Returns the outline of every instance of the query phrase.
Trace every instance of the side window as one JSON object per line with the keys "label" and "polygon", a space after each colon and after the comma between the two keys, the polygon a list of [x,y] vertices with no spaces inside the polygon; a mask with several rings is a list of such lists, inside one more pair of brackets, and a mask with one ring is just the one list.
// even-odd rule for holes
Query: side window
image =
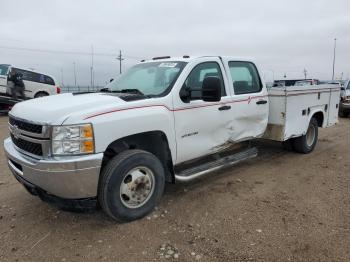
{"label": "side window", "polygon": [[35,81],[34,78],[35,80],[35,75],[33,74],[36,74],[25,70],[24,70],[16,68],[13,68],[14,71],[18,73],[22,74],[22,76],[23,80],[30,81]]}
{"label": "side window", "polygon": [[32,72],[27,71],[28,75],[28,76],[31,80],[31,81],[35,82],[39,82],[40,84],[40,74]]}
{"label": "side window", "polygon": [[11,71],[16,72],[22,74],[23,80],[35,82],[51,85],[55,85],[53,78],[49,77],[49,76],[25,70],[16,68],[12,68],[14,69]]}
{"label": "side window", "polygon": [[191,72],[187,78],[180,92],[180,98],[181,96],[181,92],[186,90],[187,89],[194,89],[197,91],[191,91],[191,100],[200,100],[202,95],[202,92],[201,92],[203,80],[207,77],[217,77],[221,79],[221,95],[226,97],[226,93],[222,75],[220,67],[218,63],[214,62],[205,62],[196,66]]}
{"label": "side window", "polygon": [[49,85],[55,85],[55,84],[54,80],[50,77],[46,75],[39,75],[41,76],[43,81],[41,82]]}
{"label": "side window", "polygon": [[16,68],[12,68],[11,73],[13,74],[17,73],[22,74],[23,77],[24,75],[24,70]]}
{"label": "side window", "polygon": [[233,61],[229,63],[230,72],[233,83],[233,86],[235,94],[241,94],[256,93],[262,91],[262,84],[257,70],[254,64],[249,62],[235,61]]}

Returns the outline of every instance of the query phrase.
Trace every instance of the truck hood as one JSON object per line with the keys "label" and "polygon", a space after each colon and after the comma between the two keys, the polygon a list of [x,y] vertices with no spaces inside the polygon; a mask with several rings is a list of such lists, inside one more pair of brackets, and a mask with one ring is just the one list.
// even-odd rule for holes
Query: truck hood
{"label": "truck hood", "polygon": [[113,96],[101,93],[90,93],[88,94],[65,94],[50,96],[28,100],[17,104],[11,109],[10,115],[15,117],[40,123],[53,124],[62,124],[71,114],[79,112],[83,114],[92,110],[107,108],[112,105],[115,106],[125,104],[126,102],[117,96]]}

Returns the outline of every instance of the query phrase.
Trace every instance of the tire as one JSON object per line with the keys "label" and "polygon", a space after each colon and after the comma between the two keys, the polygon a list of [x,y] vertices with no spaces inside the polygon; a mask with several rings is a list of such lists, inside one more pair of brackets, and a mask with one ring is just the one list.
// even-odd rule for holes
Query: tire
{"label": "tire", "polygon": [[158,158],[152,154],[148,152],[140,150],[128,150],[121,153],[110,160],[102,171],[98,191],[98,200],[103,210],[113,219],[120,222],[129,222],[143,217],[152,211],[161,198],[164,190],[165,180],[164,168]]}
{"label": "tire", "polygon": [[282,142],[282,145],[285,150],[290,151],[295,151],[294,146],[294,138],[290,138],[292,139],[289,139],[285,141]]}
{"label": "tire", "polygon": [[49,96],[49,94],[45,92],[41,92],[43,91],[36,93],[34,97],[34,98],[38,98],[42,97]]}
{"label": "tire", "polygon": [[318,123],[316,119],[312,118],[310,121],[307,132],[306,134],[300,137],[295,138],[294,141],[294,148],[296,152],[306,154],[311,153],[314,149],[317,143],[318,137]]}

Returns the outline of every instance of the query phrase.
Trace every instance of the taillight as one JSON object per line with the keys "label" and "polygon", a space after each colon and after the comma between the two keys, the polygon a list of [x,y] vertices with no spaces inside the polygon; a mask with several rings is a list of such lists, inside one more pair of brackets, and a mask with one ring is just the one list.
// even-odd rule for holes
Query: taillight
{"label": "taillight", "polygon": [[59,94],[61,93],[61,88],[60,87],[56,87],[56,93]]}

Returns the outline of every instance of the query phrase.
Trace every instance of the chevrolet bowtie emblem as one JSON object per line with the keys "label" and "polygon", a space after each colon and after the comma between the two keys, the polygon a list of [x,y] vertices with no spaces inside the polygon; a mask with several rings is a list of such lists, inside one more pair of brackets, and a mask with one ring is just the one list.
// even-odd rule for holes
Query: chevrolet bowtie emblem
{"label": "chevrolet bowtie emblem", "polygon": [[17,125],[13,125],[12,128],[12,132],[13,136],[17,139],[19,138],[21,134],[20,130]]}

